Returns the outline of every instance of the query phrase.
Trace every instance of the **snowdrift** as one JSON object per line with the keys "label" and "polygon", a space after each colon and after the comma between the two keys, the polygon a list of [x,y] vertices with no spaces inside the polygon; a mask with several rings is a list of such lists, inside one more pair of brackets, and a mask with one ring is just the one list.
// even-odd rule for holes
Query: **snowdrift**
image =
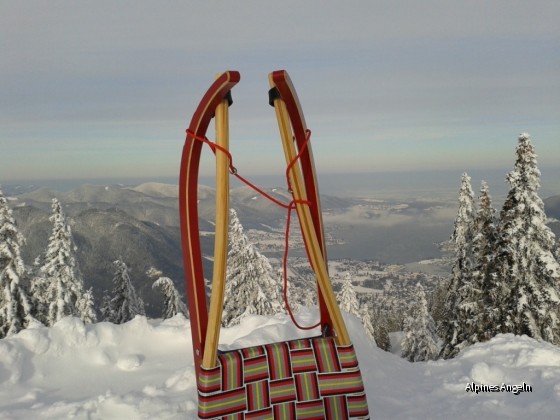
{"label": "snowdrift", "polygon": [[[85,325],[77,318],[65,318],[51,328],[36,324],[12,337],[0,340],[0,419],[196,419],[196,391],[189,322],[182,315],[166,320],[150,320],[139,316],[130,322],[120,325],[105,323]],[[560,405],[560,348],[522,336],[500,335],[489,342],[471,346],[453,360],[417,363],[410,363],[394,355],[381,351],[368,341],[359,321],[347,314],[345,318],[358,354],[367,392],[371,415],[373,419],[440,418],[557,418]],[[221,348],[228,349],[311,335],[297,330],[285,314],[272,317],[250,316],[239,325],[222,331]],[[529,385],[533,392],[507,392],[506,388],[497,392],[466,392],[467,385]],[[304,311],[297,315],[303,323],[311,323],[318,316],[317,311]]]}

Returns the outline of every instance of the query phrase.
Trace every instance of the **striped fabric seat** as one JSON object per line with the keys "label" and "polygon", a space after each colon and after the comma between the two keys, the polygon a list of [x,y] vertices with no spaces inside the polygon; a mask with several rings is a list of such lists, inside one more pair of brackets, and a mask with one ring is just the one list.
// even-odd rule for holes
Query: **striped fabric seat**
{"label": "striped fabric seat", "polygon": [[329,419],[336,420],[369,418],[368,408],[362,380],[355,352],[353,346],[337,346],[332,337],[324,338],[320,337],[269,344],[225,352],[218,355],[218,366],[212,369],[202,369],[199,379],[199,401],[198,414],[201,419]]}

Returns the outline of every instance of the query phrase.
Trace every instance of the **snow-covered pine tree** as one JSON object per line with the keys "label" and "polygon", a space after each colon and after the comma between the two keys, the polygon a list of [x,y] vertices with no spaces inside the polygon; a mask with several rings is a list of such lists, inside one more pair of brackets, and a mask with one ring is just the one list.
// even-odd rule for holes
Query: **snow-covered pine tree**
{"label": "snow-covered pine tree", "polygon": [[416,287],[416,300],[411,306],[404,323],[404,338],[401,345],[401,356],[412,362],[432,360],[436,359],[439,351],[437,343],[438,339],[435,330],[435,324],[431,316],[428,311],[427,302],[424,289],[419,282]]}
{"label": "snow-covered pine tree", "polygon": [[372,321],[370,313],[370,309],[367,304],[363,303],[360,307],[359,312],[359,317],[364,327],[367,336],[371,341],[375,342],[375,332]]}
{"label": "snow-covered pine tree", "polygon": [[513,169],[507,177],[510,188],[502,209],[498,226],[495,265],[495,270],[492,277],[491,294],[494,305],[492,320],[494,327],[493,334],[502,333],[526,334],[531,337],[545,340],[556,344],[560,343],[560,321],[558,317],[558,309],[560,305],[560,266],[553,254],[555,243],[555,236],[547,225],[543,202],[537,193],[540,187],[540,172],[537,166],[537,156],[528,134],[523,133],[519,136],[516,151],[517,158]]}
{"label": "snow-covered pine tree", "polygon": [[258,252],[248,240],[235,210],[231,208],[230,215],[228,263],[226,273],[224,308],[222,319],[222,324],[226,327],[238,324],[242,318],[250,314],[267,315],[272,315],[281,311],[281,299],[280,286],[277,279],[267,258]]}
{"label": "snow-covered pine tree", "polygon": [[315,306],[318,304],[317,301],[317,294],[308,289],[305,289],[303,295],[302,302],[302,306],[309,307]]}
{"label": "snow-covered pine tree", "polygon": [[466,285],[462,295],[463,299],[460,310],[465,319],[465,339],[468,344],[489,340],[490,336],[489,314],[492,303],[489,297],[489,292],[493,268],[494,252],[496,241],[495,210],[492,205],[492,200],[487,183],[483,181],[481,185],[478,206],[473,225],[472,252],[472,281]]}
{"label": "snow-covered pine tree", "polygon": [[23,261],[21,257],[20,248],[24,241],[23,235],[19,231],[14,220],[12,210],[8,207],[8,202],[0,188],[0,338],[12,335],[27,327],[31,317],[31,309],[28,296],[21,283],[25,272]]}
{"label": "snow-covered pine tree", "polygon": [[47,280],[42,277],[35,277],[30,281],[29,297],[31,304],[31,312],[33,317],[37,320],[45,325],[48,325],[48,314],[49,302],[47,294],[48,286]]}
{"label": "snow-covered pine tree", "polygon": [[460,310],[462,299],[461,293],[465,293],[464,287],[472,280],[472,254],[471,249],[472,245],[474,202],[474,196],[468,174],[464,173],[461,179],[461,185],[459,195],[459,206],[450,243],[454,252],[454,262],[446,302],[446,313],[441,326],[441,334],[443,338],[444,345],[440,356],[447,358],[453,357],[461,350],[460,345],[465,341],[465,320]]}
{"label": "snow-covered pine tree", "polygon": [[160,277],[152,284],[152,289],[160,291],[164,298],[164,305],[162,315],[163,319],[167,319],[179,314],[186,316],[186,306],[182,300],[180,294],[170,278],[166,277]]}
{"label": "snow-covered pine tree", "polygon": [[346,272],[341,289],[336,296],[338,302],[341,310],[355,315],[359,317],[359,304],[350,273]]}
{"label": "snow-covered pine tree", "polygon": [[138,296],[129,276],[127,265],[120,258],[113,263],[116,268],[113,280],[114,287],[112,291],[112,297],[110,303],[110,309],[108,312],[109,317],[108,321],[117,324],[121,324],[133,319],[137,315],[145,315],[143,300]]}
{"label": "snow-covered pine tree", "polygon": [[38,311],[45,310],[47,312],[37,312],[36,317],[50,326],[54,325],[57,321],[66,316],[81,316],[90,317],[85,313],[80,313],[77,308],[78,301],[83,299],[84,290],[83,282],[78,269],[75,256],[75,246],[72,239],[71,229],[68,223],[60,202],[55,197],[52,201],[52,214],[49,220],[53,223],[53,227],[39,272],[38,278],[34,279],[32,288],[35,307]]}
{"label": "snow-covered pine tree", "polygon": [[344,279],[342,283],[342,287],[336,295],[336,300],[337,300],[341,310],[357,316],[361,321],[367,336],[371,341],[375,342],[375,329],[372,322],[369,308],[367,304],[362,304],[361,307],[352,282],[352,276],[348,272],[344,275]]}
{"label": "snow-covered pine tree", "polygon": [[90,288],[85,291],[77,301],[76,306],[76,310],[79,317],[84,323],[89,324],[97,322],[97,316],[95,310],[94,299],[93,294],[93,290],[94,289]]}

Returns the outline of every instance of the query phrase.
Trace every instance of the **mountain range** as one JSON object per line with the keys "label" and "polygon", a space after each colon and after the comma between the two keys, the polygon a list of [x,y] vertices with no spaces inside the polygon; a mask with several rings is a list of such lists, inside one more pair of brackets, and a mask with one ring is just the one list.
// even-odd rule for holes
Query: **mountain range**
{"label": "mountain range", "polygon": [[[153,267],[172,279],[180,291],[184,292],[184,279],[180,235],[178,201],[178,185],[147,183],[137,186],[111,185],[104,186],[84,185],[70,191],[60,192],[45,188],[14,187],[4,188],[14,212],[14,216],[26,240],[22,253],[25,263],[30,266],[45,249],[52,227],[49,221],[52,199],[57,198],[62,204],[70,222],[77,251],[78,263],[87,288],[93,286],[98,304],[105,290],[111,290],[114,271],[113,261],[120,258],[129,266],[131,279],[145,300],[147,315],[158,316],[162,298],[151,291],[153,280],[145,273]],[[332,241],[328,251],[331,258],[374,259],[378,255],[390,262],[406,257],[411,261],[432,257],[439,253],[435,242],[446,239],[452,228],[452,221],[456,211],[455,203],[445,202],[409,201],[405,203],[361,198],[343,198],[323,195],[321,199],[327,235]],[[236,209],[239,218],[254,243],[265,237],[272,237],[277,247],[268,249],[269,254],[278,256],[282,245],[286,215],[286,210],[271,202],[248,187],[238,187],[230,191],[230,206]],[[211,278],[213,245],[215,189],[200,184],[198,205],[202,252],[204,256],[204,271],[207,278]],[[546,211],[556,235],[560,234],[560,195],[545,200]],[[286,204],[291,200],[291,194],[283,188],[267,188],[266,192]],[[298,228],[293,226],[292,237],[297,244]]]}

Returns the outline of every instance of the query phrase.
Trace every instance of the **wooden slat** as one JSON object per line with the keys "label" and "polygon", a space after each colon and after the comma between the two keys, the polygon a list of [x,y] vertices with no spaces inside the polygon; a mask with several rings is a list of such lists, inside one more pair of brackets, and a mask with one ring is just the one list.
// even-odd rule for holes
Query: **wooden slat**
{"label": "wooden slat", "polygon": [[197,138],[204,138],[208,127],[217,107],[228,93],[240,80],[240,74],[235,71],[226,71],[216,79],[206,92],[194,113],[190,122],[182,154],[179,181],[179,205],[182,247],[185,273],[185,281],[190,320],[194,359],[197,376],[200,370],[207,329],[208,318],[205,286],[199,234],[198,215],[198,173],[202,144]]}
{"label": "wooden slat", "polygon": [[[311,143],[307,142],[307,128],[302,108],[297,93],[286,70],[279,70],[271,73],[271,76],[280,95],[286,106],[292,129],[296,141],[298,153],[302,151],[299,160],[301,167],[307,199],[311,202],[310,208],[315,230],[321,249],[324,261],[327,263],[327,253],[321,209],[321,204]],[[322,295],[319,292],[319,297],[318,302],[320,311],[321,323],[322,328],[326,329],[328,336],[332,328],[332,323]]]}
{"label": "wooden slat", "polygon": [[[212,291],[209,310],[207,332],[202,367],[208,369],[217,365],[217,353],[223,308],[227,262],[228,229],[229,225],[229,161],[227,155],[219,150],[216,150],[216,175],[215,234]],[[228,100],[223,100],[216,109],[215,117],[216,133],[215,144],[229,151],[229,135]]]}
{"label": "wooden slat", "polygon": [[[311,264],[316,273],[319,290],[323,297],[332,321],[337,345],[350,345],[349,336],[333,291],[319,241],[315,231],[311,213],[307,204],[297,204],[296,207],[307,249]],[[279,98],[274,101],[275,109],[282,141],[287,164],[291,163],[297,155],[287,109],[283,100]],[[295,200],[307,201],[307,196],[303,182],[299,162],[293,166],[289,174]],[[271,73],[269,80],[271,88],[275,88],[275,83]]]}

